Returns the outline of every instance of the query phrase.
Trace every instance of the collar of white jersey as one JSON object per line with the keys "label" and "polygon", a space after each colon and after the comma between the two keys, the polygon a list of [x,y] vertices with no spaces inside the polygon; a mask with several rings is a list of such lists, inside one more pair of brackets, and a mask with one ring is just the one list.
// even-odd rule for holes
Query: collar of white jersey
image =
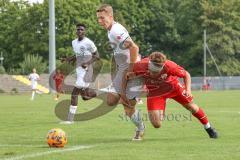
{"label": "collar of white jersey", "polygon": [[77,42],[81,42],[86,39],[85,35],[82,40],[78,41],[80,40],[77,38]]}
{"label": "collar of white jersey", "polygon": [[114,25],[119,23],[115,21],[113,21],[112,25],[109,31],[108,29],[108,32],[110,32],[113,26]]}

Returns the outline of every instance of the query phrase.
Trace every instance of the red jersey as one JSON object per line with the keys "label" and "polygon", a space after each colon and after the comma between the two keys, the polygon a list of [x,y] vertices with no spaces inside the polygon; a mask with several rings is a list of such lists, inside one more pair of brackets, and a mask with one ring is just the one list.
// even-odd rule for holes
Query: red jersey
{"label": "red jersey", "polygon": [[60,73],[56,73],[53,77],[53,78],[55,81],[56,85],[61,85],[64,79],[64,75]]}
{"label": "red jersey", "polygon": [[144,78],[144,82],[149,94],[148,95],[148,96],[152,96],[167,95],[173,93],[178,86],[179,82],[178,78],[182,78],[186,76],[186,70],[184,69],[180,66],[175,63],[175,62],[168,60],[164,63],[162,71],[156,76],[151,76],[148,68],[149,60],[149,58],[145,58],[140,61],[134,64],[133,71],[136,75],[139,75]]}

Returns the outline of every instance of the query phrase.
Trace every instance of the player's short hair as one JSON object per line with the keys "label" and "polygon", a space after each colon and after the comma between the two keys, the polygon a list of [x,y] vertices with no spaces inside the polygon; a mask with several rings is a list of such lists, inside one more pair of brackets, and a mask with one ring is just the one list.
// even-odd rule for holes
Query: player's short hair
{"label": "player's short hair", "polygon": [[156,52],[152,52],[149,56],[150,61],[157,63],[164,63],[167,59],[166,55],[158,51],[154,51]]}
{"label": "player's short hair", "polygon": [[80,26],[85,28],[86,30],[86,25],[82,23],[78,23],[77,25],[76,23],[76,27],[80,27]]}
{"label": "player's short hair", "polygon": [[105,12],[110,15],[113,16],[113,9],[111,5],[107,4],[102,4],[101,7],[100,5],[96,11],[97,12]]}

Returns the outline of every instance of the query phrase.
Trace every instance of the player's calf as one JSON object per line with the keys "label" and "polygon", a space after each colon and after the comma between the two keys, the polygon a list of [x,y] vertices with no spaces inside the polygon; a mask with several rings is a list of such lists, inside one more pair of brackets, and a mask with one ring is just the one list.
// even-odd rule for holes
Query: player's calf
{"label": "player's calf", "polygon": [[78,95],[80,94],[81,90],[80,88],[74,87],[74,88],[71,95],[71,105],[73,106],[77,106],[78,102]]}
{"label": "player's calf", "polygon": [[194,103],[190,103],[186,105],[183,106],[187,109],[192,112],[192,115],[197,118],[204,127],[204,128],[208,134],[210,138],[218,138],[218,135],[216,131],[210,124],[208,120],[207,116],[203,110],[203,109],[199,107],[195,104]]}
{"label": "player's calf", "polygon": [[162,121],[164,117],[164,111],[162,110],[153,110],[148,112],[148,116],[153,127],[156,128],[161,128],[162,124]]}

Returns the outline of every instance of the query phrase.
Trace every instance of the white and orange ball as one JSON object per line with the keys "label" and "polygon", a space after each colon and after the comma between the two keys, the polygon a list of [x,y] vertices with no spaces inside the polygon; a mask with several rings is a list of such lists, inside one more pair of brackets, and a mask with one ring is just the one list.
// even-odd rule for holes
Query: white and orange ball
{"label": "white and orange ball", "polygon": [[47,142],[50,148],[51,147],[64,147],[67,142],[67,138],[65,132],[61,129],[57,128],[53,128],[55,129],[52,129],[48,132],[47,137]]}

